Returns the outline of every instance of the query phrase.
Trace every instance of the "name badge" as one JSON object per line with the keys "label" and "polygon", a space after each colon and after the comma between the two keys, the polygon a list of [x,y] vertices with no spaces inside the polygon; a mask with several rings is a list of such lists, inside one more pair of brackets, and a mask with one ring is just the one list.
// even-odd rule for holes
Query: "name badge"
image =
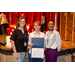
{"label": "name badge", "polygon": [[24,42],[24,46],[27,46],[26,42]]}

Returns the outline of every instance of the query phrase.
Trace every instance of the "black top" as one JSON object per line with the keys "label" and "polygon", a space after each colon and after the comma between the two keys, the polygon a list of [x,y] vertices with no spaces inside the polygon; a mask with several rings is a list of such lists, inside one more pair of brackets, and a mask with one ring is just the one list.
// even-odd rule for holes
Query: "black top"
{"label": "black top", "polygon": [[[16,28],[13,32],[13,33],[10,39],[14,41],[15,43],[15,45],[17,52],[27,52],[28,40],[28,34],[27,30],[24,30],[24,35],[21,30],[17,29]],[[26,42],[27,46],[24,46],[24,42]],[[26,36],[26,41],[25,39]],[[13,50],[12,51],[13,53]]]}

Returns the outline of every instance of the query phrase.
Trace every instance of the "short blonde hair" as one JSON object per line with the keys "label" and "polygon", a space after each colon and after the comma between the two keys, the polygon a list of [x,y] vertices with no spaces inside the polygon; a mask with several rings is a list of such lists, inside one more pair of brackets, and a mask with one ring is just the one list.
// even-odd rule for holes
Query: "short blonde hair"
{"label": "short blonde hair", "polygon": [[35,21],[33,25],[34,25],[34,27],[36,22],[40,27],[41,25],[39,21]]}

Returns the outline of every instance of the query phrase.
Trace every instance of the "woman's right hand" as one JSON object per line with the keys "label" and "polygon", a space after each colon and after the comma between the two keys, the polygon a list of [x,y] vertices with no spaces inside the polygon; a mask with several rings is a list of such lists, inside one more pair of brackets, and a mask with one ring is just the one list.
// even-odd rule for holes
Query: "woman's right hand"
{"label": "woman's right hand", "polygon": [[33,46],[33,43],[28,45],[31,47]]}
{"label": "woman's right hand", "polygon": [[14,53],[15,60],[16,59],[20,58],[18,57],[18,53]]}

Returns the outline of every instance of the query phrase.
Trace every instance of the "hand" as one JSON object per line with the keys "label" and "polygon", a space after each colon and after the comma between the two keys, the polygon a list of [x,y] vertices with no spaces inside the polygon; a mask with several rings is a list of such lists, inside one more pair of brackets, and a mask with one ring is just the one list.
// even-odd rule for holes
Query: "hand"
{"label": "hand", "polygon": [[45,58],[45,56],[44,54],[44,58],[40,58],[43,59]]}
{"label": "hand", "polygon": [[28,57],[28,53],[27,51],[25,57],[27,58]]}
{"label": "hand", "polygon": [[28,45],[31,47],[33,46],[33,43]]}
{"label": "hand", "polygon": [[20,58],[18,57],[18,53],[14,53],[15,60],[16,59]]}

